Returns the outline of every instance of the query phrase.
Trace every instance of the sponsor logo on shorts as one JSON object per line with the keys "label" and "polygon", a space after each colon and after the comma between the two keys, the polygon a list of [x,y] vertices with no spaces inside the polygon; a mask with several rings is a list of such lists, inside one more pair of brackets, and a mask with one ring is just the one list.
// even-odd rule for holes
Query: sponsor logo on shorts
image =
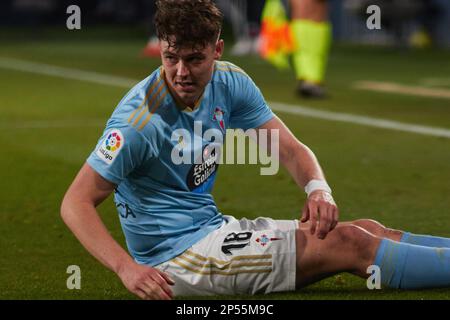
{"label": "sponsor logo on shorts", "polygon": [[274,237],[270,238],[266,235],[264,233],[262,236],[258,237],[255,241],[259,243],[260,245],[264,247],[265,246],[272,241],[280,240],[284,240],[282,238],[278,238]]}
{"label": "sponsor logo on shorts", "polygon": [[96,153],[99,158],[107,164],[110,165],[114,160],[117,156],[124,144],[124,140],[123,135],[119,129],[112,129],[101,144]]}

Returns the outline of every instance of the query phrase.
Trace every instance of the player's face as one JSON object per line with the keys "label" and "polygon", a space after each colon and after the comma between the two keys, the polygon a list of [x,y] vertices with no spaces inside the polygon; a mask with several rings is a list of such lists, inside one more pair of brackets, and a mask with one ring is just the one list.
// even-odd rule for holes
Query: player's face
{"label": "player's face", "polygon": [[184,48],[177,50],[169,46],[167,41],[160,42],[162,62],[167,80],[173,94],[174,92],[182,102],[188,106],[193,107],[202,94],[204,89],[211,79],[214,68],[214,61],[220,58],[223,52],[223,40],[219,40],[215,45],[211,44],[202,49]]}

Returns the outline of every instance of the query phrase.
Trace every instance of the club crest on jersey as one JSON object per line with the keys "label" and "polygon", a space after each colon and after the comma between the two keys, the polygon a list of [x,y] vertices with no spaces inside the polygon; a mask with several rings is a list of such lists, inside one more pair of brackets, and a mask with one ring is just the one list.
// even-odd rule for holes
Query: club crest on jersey
{"label": "club crest on jersey", "polygon": [[223,132],[225,131],[225,127],[224,116],[225,112],[219,107],[216,107],[214,112],[213,119],[213,120],[217,121],[220,127]]}
{"label": "club crest on jersey", "polygon": [[117,156],[124,144],[125,143],[123,135],[119,129],[112,129],[106,136],[106,137],[101,144],[97,150],[96,153],[99,158],[107,164],[110,165],[114,160]]}
{"label": "club crest on jersey", "polygon": [[278,238],[274,237],[270,238],[265,234],[263,234],[255,240],[257,242],[262,246],[264,247],[265,246],[272,241],[280,240],[284,240],[282,238]]}

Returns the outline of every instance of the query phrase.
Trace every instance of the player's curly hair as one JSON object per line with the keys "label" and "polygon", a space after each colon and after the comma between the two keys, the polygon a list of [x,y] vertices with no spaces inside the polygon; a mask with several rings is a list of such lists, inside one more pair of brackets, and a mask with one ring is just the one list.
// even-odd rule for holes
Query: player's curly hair
{"label": "player's curly hair", "polygon": [[203,48],[216,42],[219,36],[222,26],[223,16],[221,12],[211,0],[156,0],[157,11],[155,17],[155,25],[158,38],[168,42],[170,47],[177,49],[188,47],[195,48]]}

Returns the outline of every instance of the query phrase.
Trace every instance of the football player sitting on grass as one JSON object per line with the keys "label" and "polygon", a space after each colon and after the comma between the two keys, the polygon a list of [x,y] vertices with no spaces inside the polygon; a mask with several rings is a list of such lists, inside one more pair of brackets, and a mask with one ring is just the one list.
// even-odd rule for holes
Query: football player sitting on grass
{"label": "football player sitting on grass", "polygon": [[[450,239],[414,234],[386,228],[375,221],[366,219],[338,223],[339,212],[318,161],[310,149],[300,142],[271,110],[256,85],[242,69],[230,63],[219,61],[224,49],[224,42],[220,38],[222,15],[211,0],[158,0],[155,23],[161,50],[162,66],[128,92],[114,111],[99,142],[67,191],[61,207],[62,218],[84,247],[99,261],[118,275],[127,289],[143,299],[170,299],[176,295],[249,294],[294,290],[340,272],[348,272],[366,278],[368,266],[376,265],[380,267],[382,284],[389,287],[407,289],[450,286]],[[300,220],[275,220],[263,217],[254,220],[238,219],[221,213],[215,204],[211,192],[217,173],[217,163],[209,147],[219,140],[223,141],[228,128],[263,130],[279,135],[277,145],[271,145],[272,138],[267,140],[269,150],[279,150],[277,157],[290,173],[300,189],[306,191],[307,197]],[[101,220],[95,208],[113,192],[128,250],[124,250],[110,235]],[[193,163],[174,163],[174,156],[182,153],[198,160]],[[194,129],[199,124],[214,134],[198,136]],[[191,136],[194,143],[181,143],[180,133]]]}

